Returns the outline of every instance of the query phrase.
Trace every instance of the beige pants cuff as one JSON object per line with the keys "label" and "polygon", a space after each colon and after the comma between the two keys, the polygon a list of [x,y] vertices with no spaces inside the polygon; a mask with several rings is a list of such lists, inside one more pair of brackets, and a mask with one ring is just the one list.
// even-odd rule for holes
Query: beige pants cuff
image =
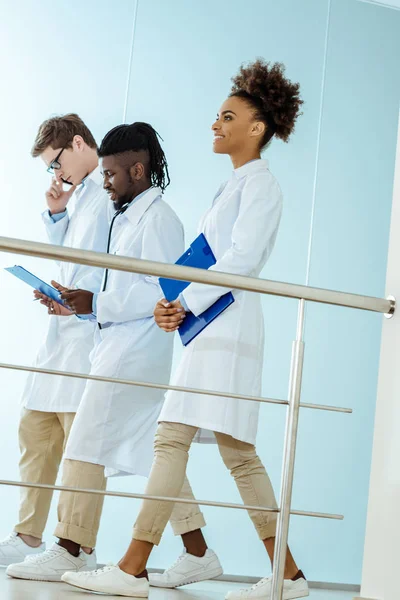
{"label": "beige pants cuff", "polygon": [[[84,546],[92,548],[95,546],[105,496],[101,494],[90,494],[83,492],[69,492],[65,491],[60,494],[58,506],[58,524],[55,531],[55,536],[63,539],[67,539]],[[104,466],[90,463],[66,459],[64,461],[62,482],[64,486],[83,489],[87,488],[101,491],[106,489],[106,479],[104,475]]]}
{"label": "beige pants cuff", "polygon": [[42,540],[43,532],[38,530],[32,530],[32,529],[21,526],[17,526],[14,528],[14,532],[19,534],[28,535],[39,539]]}
{"label": "beige pants cuff", "polygon": [[78,526],[69,524],[62,523],[58,523],[54,533],[55,537],[62,539],[71,540],[80,545],[85,547],[94,548],[96,544],[96,536],[92,530],[88,530]]}
{"label": "beige pants cuff", "polygon": [[198,513],[180,521],[170,521],[171,526],[173,530],[174,535],[177,536],[185,534],[196,530],[205,527],[206,522],[202,513],[198,511]]}
{"label": "beige pants cuff", "polygon": [[163,536],[163,531],[161,532],[154,532],[142,531],[135,528],[133,530],[133,539],[140,541],[148,542],[158,546],[161,540],[162,534]]}
{"label": "beige pants cuff", "polygon": [[276,536],[277,521],[277,517],[274,515],[269,522],[264,525],[256,527],[257,532],[260,539],[261,540],[263,541],[267,539],[272,538]]}
{"label": "beige pants cuff", "polygon": [[[176,535],[181,535],[203,528],[206,524],[203,514],[199,511],[197,514],[180,521],[170,521],[175,536]],[[144,531],[134,528],[132,537],[137,540],[149,542],[155,545],[159,545],[163,532],[154,532]]]}

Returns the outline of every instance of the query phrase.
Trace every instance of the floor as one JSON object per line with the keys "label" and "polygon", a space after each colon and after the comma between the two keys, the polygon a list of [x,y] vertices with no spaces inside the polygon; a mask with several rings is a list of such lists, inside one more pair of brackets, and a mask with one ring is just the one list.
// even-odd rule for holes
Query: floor
{"label": "floor", "polygon": [[[90,594],[83,592],[61,583],[45,583],[12,579],[7,577],[3,568],[0,568],[0,600],[89,600]],[[152,589],[150,596],[151,600],[223,600],[227,591],[239,587],[243,587],[243,584],[236,584],[214,581],[209,581],[191,585],[179,590],[170,590]],[[311,590],[310,600],[352,600],[356,594],[349,592]],[[122,598],[119,596],[108,596],[108,598]]]}

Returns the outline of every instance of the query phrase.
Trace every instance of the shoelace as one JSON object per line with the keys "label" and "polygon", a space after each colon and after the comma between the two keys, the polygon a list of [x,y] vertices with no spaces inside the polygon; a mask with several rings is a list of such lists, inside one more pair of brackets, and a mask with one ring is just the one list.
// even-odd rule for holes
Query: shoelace
{"label": "shoelace", "polygon": [[107,565],[101,568],[90,572],[91,574],[96,575],[111,571],[112,569],[116,567],[117,566],[113,563],[108,563]]}
{"label": "shoelace", "polygon": [[269,582],[271,581],[271,577],[267,577],[262,579],[253,586],[255,588],[259,587],[265,583]]}
{"label": "shoelace", "polygon": [[25,559],[25,560],[30,561],[32,561],[36,563],[40,563],[44,562],[48,559],[50,558],[54,558],[62,554],[63,554],[63,550],[60,546],[60,549],[49,549],[44,552],[36,554],[27,555]]}
{"label": "shoelace", "polygon": [[[252,586],[250,587],[250,591],[255,590],[265,583],[271,581],[271,577],[267,577],[262,579]],[[246,592],[246,594],[249,590],[249,588],[243,588],[239,591],[242,592]]]}
{"label": "shoelace", "polygon": [[184,554],[182,554],[175,562],[175,563],[165,570],[164,574],[167,573],[172,570],[183,560],[186,555]]}

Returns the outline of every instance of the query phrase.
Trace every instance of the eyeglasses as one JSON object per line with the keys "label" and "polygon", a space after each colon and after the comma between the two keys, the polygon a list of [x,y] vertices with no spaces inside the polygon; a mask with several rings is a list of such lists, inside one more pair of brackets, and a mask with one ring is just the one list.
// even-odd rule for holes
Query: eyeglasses
{"label": "eyeglasses", "polygon": [[47,169],[47,172],[51,174],[54,174],[54,171],[60,169],[61,167],[61,163],[60,165],[59,159],[62,153],[65,149],[66,148],[62,148],[61,150],[55,158],[50,164]]}

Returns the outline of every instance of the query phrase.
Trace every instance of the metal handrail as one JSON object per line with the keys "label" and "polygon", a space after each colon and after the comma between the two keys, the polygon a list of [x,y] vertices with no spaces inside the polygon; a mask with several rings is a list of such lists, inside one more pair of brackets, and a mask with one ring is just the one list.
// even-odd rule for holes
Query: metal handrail
{"label": "metal handrail", "polygon": [[[0,485],[19,487],[46,489],[56,491],[61,491],[77,493],[97,494],[105,496],[139,499],[158,500],[183,504],[195,504],[223,508],[229,508],[262,512],[279,513],[280,508],[267,507],[234,503],[228,503],[205,500],[190,499],[178,497],[174,497],[151,495],[146,494],[92,489],[88,488],[70,487],[60,485],[42,484],[9,480],[0,480]],[[303,516],[335,520],[344,520],[343,515],[337,514],[295,510],[291,509],[291,514],[298,516]]]}
{"label": "metal handrail", "polygon": [[[176,391],[204,395],[210,395],[218,397],[235,399],[286,406],[290,403],[287,400],[237,394],[197,388],[192,388],[167,384],[121,379],[81,373],[47,369],[37,367],[4,363],[0,363],[0,369],[12,370],[61,376],[73,378],[89,380],[142,387]],[[350,414],[353,412],[351,408],[344,408],[327,405],[323,405],[308,403],[301,403],[299,407],[310,409],[320,410]]]}
{"label": "metal handrail", "polygon": [[395,300],[355,294],[257,278],[169,264],[128,257],[118,256],[67,247],[5,237],[0,237],[0,251],[40,257],[65,262],[69,262],[142,274],[207,284],[277,296],[305,300],[319,303],[335,305],[381,313],[389,315],[395,312]]}

